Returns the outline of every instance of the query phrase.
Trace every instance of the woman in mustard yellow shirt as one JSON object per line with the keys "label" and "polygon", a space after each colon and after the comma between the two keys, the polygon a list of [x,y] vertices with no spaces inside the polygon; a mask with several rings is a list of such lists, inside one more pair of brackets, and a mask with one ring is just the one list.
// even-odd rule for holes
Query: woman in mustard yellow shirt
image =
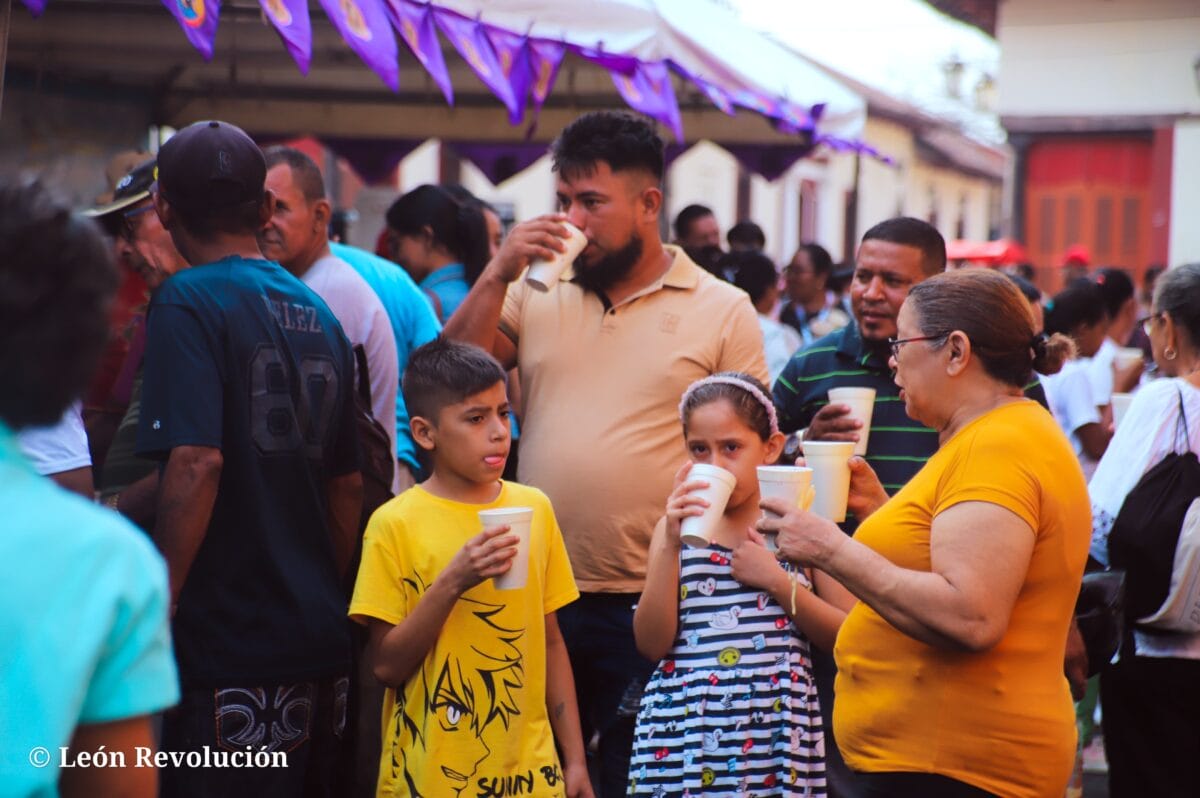
{"label": "woman in mustard yellow shirt", "polygon": [[777,531],[781,558],[819,568],[839,579],[860,600],[842,626],[834,649],[838,668],[833,726],[846,763],[859,773],[869,796],[1062,796],[1073,764],[1076,736],[1071,695],[1063,670],[1066,641],[1088,549],[1091,515],[1085,481],[1068,442],[1047,410],[1021,395],[1033,372],[1054,373],[1072,346],[1065,339],[1036,336],[1029,304],[1006,277],[983,269],[943,274],[914,286],[900,312],[891,360],[907,414],[939,432],[939,449],[915,477],[889,501],[864,463],[855,463],[852,501],[865,520],[851,540],[831,522],[798,510],[758,528]]}

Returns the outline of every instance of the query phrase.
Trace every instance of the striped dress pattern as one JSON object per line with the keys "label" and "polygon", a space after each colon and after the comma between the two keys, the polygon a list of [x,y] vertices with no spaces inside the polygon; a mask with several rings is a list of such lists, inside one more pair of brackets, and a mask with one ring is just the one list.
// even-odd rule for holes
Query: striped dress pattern
{"label": "striped dress pattern", "polygon": [[[654,672],[643,694],[637,721],[630,773],[629,796],[696,798],[703,796],[734,796],[742,798],[826,796],[823,729],[807,641],[780,605],[764,591],[744,586],[732,577],[729,549],[714,544],[706,549],[683,547],[680,557],[679,631],[671,650]],[[812,589],[802,569],[795,569],[799,589]]]}

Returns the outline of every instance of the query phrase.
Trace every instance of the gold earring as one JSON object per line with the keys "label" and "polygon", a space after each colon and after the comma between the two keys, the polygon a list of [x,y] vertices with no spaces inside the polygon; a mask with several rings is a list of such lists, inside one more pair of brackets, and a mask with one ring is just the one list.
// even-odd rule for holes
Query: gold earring
{"label": "gold earring", "polygon": [[1172,362],[1177,356],[1177,352],[1174,348],[1166,347],[1163,352],[1164,358]]}

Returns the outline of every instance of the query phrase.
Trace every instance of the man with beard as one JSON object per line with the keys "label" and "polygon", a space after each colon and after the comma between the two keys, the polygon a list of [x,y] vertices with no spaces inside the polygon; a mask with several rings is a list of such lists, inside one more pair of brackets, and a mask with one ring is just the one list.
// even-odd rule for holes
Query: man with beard
{"label": "man with beard", "polygon": [[[518,479],[548,493],[563,531],[581,598],[558,614],[571,657],[586,740],[597,731],[602,795],[624,795],[638,695],[653,666],[635,651],[632,612],[643,585],[650,537],[684,455],[679,436],[678,402],[685,388],[695,380],[722,371],[744,371],[761,379],[766,376],[761,334],[748,296],[699,269],[678,247],[663,245],[658,232],[664,166],[662,141],[644,119],[624,112],[596,112],[581,117],[566,128],[551,148],[561,212],[517,225],[446,327],[446,335],[488,348],[507,368],[519,366],[525,411]],[[589,244],[553,288],[542,294],[515,280],[531,261],[564,251],[564,219],[584,232]]]}

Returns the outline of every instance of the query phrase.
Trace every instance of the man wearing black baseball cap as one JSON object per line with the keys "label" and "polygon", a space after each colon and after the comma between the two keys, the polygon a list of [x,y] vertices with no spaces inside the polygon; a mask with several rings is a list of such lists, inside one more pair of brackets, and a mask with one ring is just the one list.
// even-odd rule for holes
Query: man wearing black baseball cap
{"label": "man wearing black baseball cap", "polygon": [[353,400],[353,361],[348,342],[325,303],[277,264],[263,259],[255,235],[273,213],[273,196],[264,189],[265,163],[259,148],[239,127],[211,120],[183,128],[160,149],[154,205],[178,250],[195,267],[174,276],[159,289],[150,306],[138,450],[165,462],[153,536],[167,560],[174,607],[173,632],[184,692],[180,708],[164,719],[163,750],[286,751],[287,768],[167,768],[162,781],[164,796],[332,795],[332,768],[340,737],[349,665],[349,641],[340,579],[353,549],[361,498]]}

